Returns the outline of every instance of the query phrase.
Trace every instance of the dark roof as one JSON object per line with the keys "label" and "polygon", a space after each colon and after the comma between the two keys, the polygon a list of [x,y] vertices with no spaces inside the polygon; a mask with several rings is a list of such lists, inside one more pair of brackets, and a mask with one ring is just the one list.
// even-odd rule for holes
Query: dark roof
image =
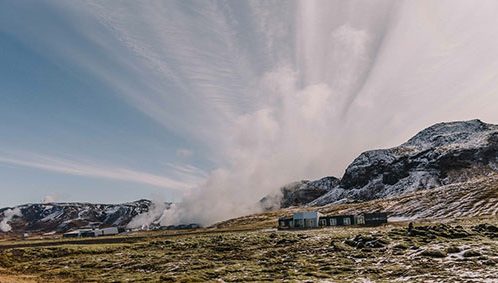
{"label": "dark roof", "polygon": [[324,215],[321,217],[353,217],[356,215]]}
{"label": "dark roof", "polygon": [[291,216],[285,216],[280,218],[279,217],[279,221],[287,220],[291,220],[294,218]]}

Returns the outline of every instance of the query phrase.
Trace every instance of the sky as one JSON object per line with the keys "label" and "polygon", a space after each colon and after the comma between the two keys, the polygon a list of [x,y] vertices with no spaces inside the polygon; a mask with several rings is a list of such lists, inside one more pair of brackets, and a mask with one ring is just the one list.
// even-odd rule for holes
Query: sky
{"label": "sky", "polygon": [[498,2],[492,1],[179,1],[0,1],[0,207],[43,201],[118,203],[144,198],[180,203],[163,215],[167,223],[181,220],[208,223],[252,212],[257,201],[268,193],[289,182],[331,176],[341,177],[348,164],[362,151],[399,145],[424,128],[438,122],[480,118],[487,123],[498,123]]}

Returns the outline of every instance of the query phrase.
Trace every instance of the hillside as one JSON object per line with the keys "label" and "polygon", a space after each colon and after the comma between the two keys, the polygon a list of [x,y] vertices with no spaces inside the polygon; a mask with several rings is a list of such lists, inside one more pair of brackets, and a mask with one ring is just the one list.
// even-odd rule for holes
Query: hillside
{"label": "hillside", "polygon": [[277,223],[277,218],[289,215],[295,212],[314,209],[324,214],[340,215],[345,214],[357,214],[381,211],[387,212],[391,221],[424,219],[433,218],[449,218],[483,216],[498,216],[498,175],[485,177],[468,182],[464,182],[441,186],[435,189],[417,191],[387,198],[351,204],[332,204],[313,208],[305,207],[284,209],[232,219],[215,224],[215,227],[223,228],[230,227],[234,228],[251,227],[275,227]]}
{"label": "hillside", "polygon": [[[393,148],[368,151],[361,154],[349,165],[341,179],[328,183],[318,191],[313,189],[313,196],[320,195],[309,202],[310,195],[306,195],[302,200],[295,198],[300,194],[289,194],[288,185],[270,194],[260,202],[263,208],[268,209],[267,200],[272,198],[273,208],[284,208],[290,205],[321,206],[333,203],[347,203],[372,200],[399,195],[420,190],[432,189],[445,185],[464,182],[498,173],[498,125],[487,124],[479,120],[471,120],[460,122],[440,123],[423,130],[402,145]],[[307,187],[315,182],[305,182],[296,191],[305,192],[311,190]]]}

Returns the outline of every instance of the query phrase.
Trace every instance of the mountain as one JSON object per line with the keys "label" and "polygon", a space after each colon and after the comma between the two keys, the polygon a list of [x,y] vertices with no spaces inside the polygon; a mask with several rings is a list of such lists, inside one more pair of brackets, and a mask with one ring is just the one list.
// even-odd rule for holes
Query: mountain
{"label": "mountain", "polygon": [[[258,203],[266,210],[295,207],[318,206],[321,211],[341,208],[342,206],[325,206],[329,204],[349,204],[348,208],[368,211],[387,210],[391,216],[404,217],[428,217],[490,214],[497,215],[498,209],[496,204],[498,187],[498,125],[486,124],[479,120],[466,121],[436,124],[420,132],[403,144],[397,147],[364,152],[349,165],[341,179],[329,176],[315,181],[304,180],[289,184],[266,196]],[[103,227],[115,226],[122,227],[130,226],[139,227],[143,224],[157,224],[161,214],[171,204],[163,203],[155,204],[147,199],[121,204],[59,203],[27,204],[9,208],[0,209],[0,231],[43,233],[54,232],[63,232],[78,228]]]}
{"label": "mountain", "polygon": [[[49,203],[27,204],[14,207],[0,209],[0,218],[4,225],[0,227],[5,231],[12,229],[13,232],[30,232],[35,233],[58,232],[65,232],[75,228],[108,227],[112,226],[121,227],[126,227],[135,216],[148,212],[154,204],[149,200],[138,200],[138,201],[121,204],[102,204],[80,203]],[[16,215],[11,216],[9,221],[5,219],[12,211],[16,211]]]}
{"label": "mountain", "polygon": [[301,199],[287,199],[286,187],[280,189],[278,193],[271,194],[259,202],[265,209],[264,200],[280,194],[281,199],[273,199],[273,203],[280,203],[280,209],[289,203],[299,205],[303,203],[307,206],[321,206],[333,203],[346,203],[371,200],[395,196],[420,190],[431,189],[450,184],[466,182],[480,177],[493,175],[498,173],[498,125],[487,124],[479,120],[439,123],[423,130],[402,145],[393,148],[368,151],[361,154],[349,165],[341,179],[331,183],[329,187],[321,189],[322,194],[309,202],[310,196],[306,196]]}
{"label": "mountain", "polygon": [[[498,175],[478,178],[468,181],[445,185],[432,189],[416,191],[395,196],[368,201],[345,204],[319,206],[312,208],[323,214],[328,215],[346,215],[350,214],[357,215],[364,213],[383,211],[389,212],[389,221],[405,221],[418,219],[437,218],[478,217],[498,216]],[[213,226],[220,228],[231,228],[270,227],[274,225],[277,218],[291,215],[296,212],[309,210],[305,207],[296,207],[277,210],[235,218],[217,223]]]}

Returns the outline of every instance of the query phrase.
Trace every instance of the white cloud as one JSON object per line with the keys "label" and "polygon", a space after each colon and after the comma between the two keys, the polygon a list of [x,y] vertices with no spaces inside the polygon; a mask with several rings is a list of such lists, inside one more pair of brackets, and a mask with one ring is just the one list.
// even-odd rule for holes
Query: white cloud
{"label": "white cloud", "polygon": [[111,179],[146,184],[169,189],[180,190],[188,190],[198,185],[194,183],[188,183],[183,181],[132,169],[99,164],[79,159],[66,160],[55,157],[26,152],[22,152],[15,155],[4,156],[0,156],[0,163],[5,163],[29,167],[71,175],[90,177]]}

